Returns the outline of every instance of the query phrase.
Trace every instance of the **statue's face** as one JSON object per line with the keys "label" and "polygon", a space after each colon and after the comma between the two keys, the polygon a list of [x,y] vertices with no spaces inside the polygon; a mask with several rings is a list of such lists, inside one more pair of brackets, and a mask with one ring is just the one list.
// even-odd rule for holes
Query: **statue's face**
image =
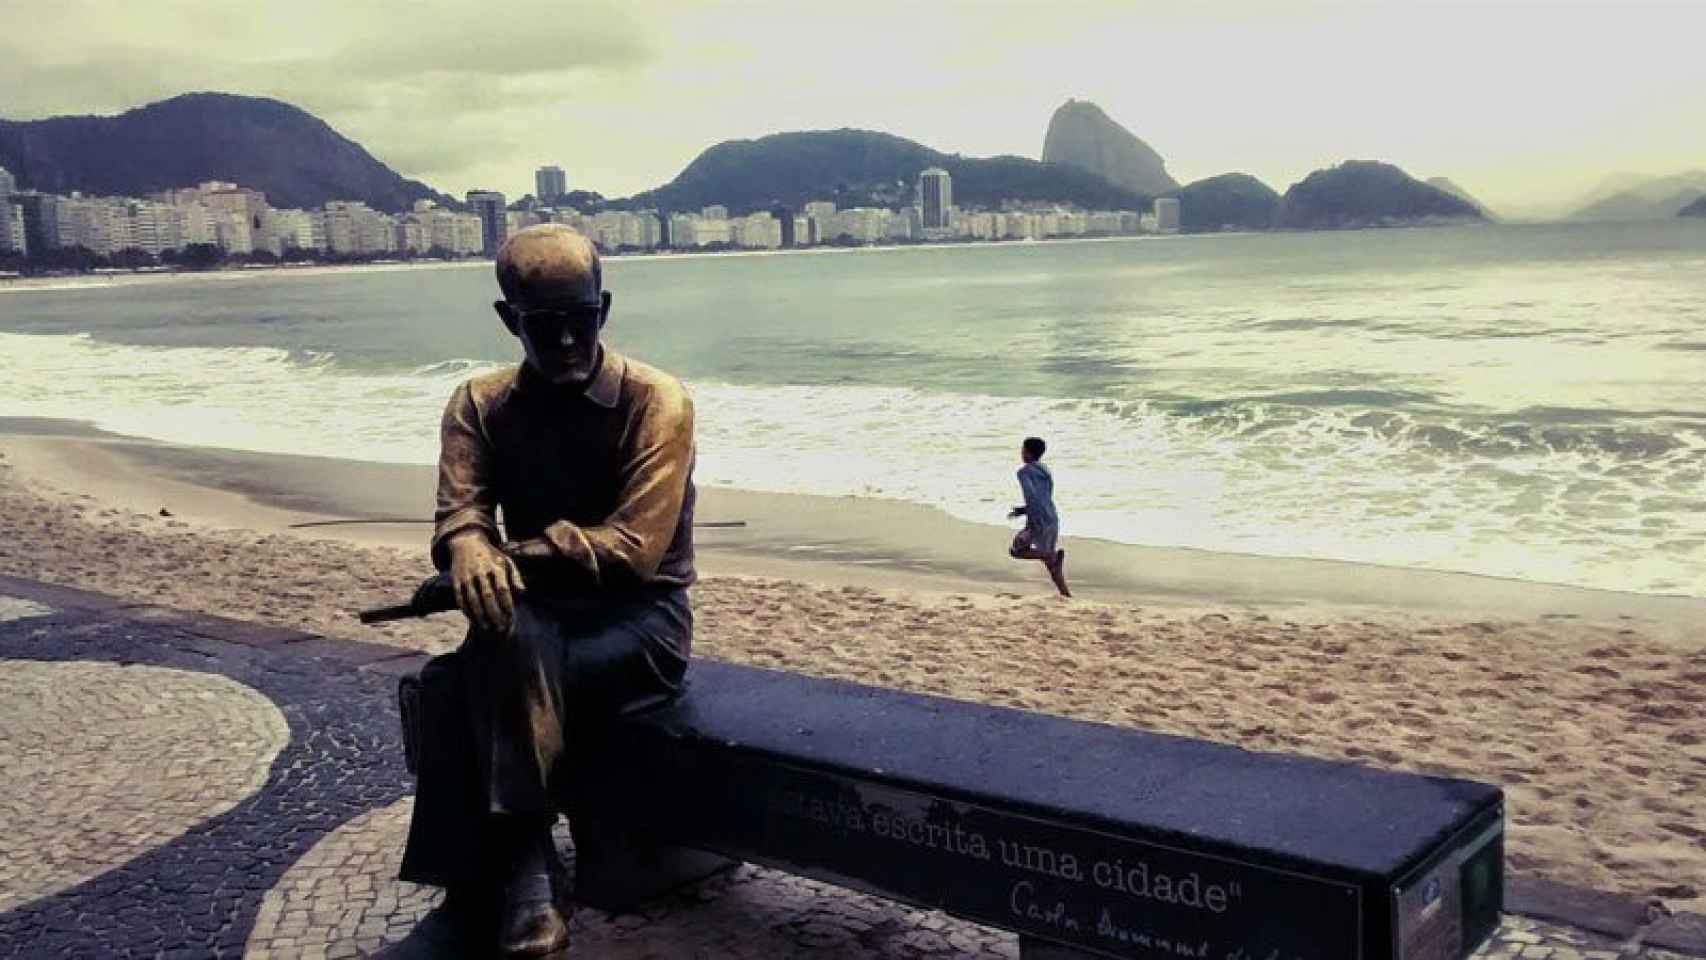
{"label": "statue's face", "polygon": [[499,310],[511,330],[522,342],[526,363],[538,374],[552,383],[567,386],[584,386],[596,375],[599,356],[599,333],[608,315],[610,299],[608,293],[588,297],[586,293],[575,295],[545,298],[520,295],[515,300],[499,303]]}
{"label": "statue's face", "polygon": [[599,356],[598,334],[608,318],[611,296],[602,289],[602,275],[596,250],[587,239],[563,225],[539,225],[519,232],[504,243],[497,258],[497,279],[506,299],[493,304],[508,330],[522,341],[527,365],[549,382],[567,386],[585,386],[596,375]]}

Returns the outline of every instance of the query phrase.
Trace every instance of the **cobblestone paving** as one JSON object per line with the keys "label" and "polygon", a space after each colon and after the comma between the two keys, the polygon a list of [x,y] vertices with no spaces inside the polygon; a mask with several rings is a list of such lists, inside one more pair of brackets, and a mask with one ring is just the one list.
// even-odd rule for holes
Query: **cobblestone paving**
{"label": "cobblestone paving", "polygon": [[[363,660],[392,656],[305,638],[168,616],[61,611],[0,595],[0,820],[0,957],[219,956],[276,957],[433,956],[419,949],[438,893],[395,880],[412,801],[401,763],[390,673],[354,668]],[[910,960],[939,957],[1017,958],[1017,940],[1008,934],[768,869],[745,866],[627,916],[583,909],[574,916],[575,956],[628,960],[703,958]],[[1513,916],[1477,957],[1548,960],[1669,960],[1673,955]],[[77,864],[55,881],[52,862]]]}
{"label": "cobblestone paving", "polygon": [[[766,960],[912,960],[937,957],[1018,958],[1017,938],[1007,933],[772,870],[747,866],[649,906],[640,915],[614,916],[582,907],[571,924],[578,955],[606,960],[656,960],[660,958],[762,958]],[[435,891],[395,880],[413,801],[410,797],[355,820],[331,834],[289,870],[264,903],[246,954],[251,960],[364,955],[385,946],[405,943],[410,930],[440,900]],[[1488,960],[1523,957],[1543,960],[1609,960],[1668,957],[1663,951],[1640,950],[1594,934],[1517,917],[1507,917],[1493,938],[1473,955]],[[413,960],[425,951],[393,950],[395,960]],[[572,864],[573,850],[564,846],[564,855]]]}
{"label": "cobblestone paving", "polygon": [[1506,960],[1510,958],[1532,958],[1536,960],[1624,960],[1629,957],[1645,960],[1668,960],[1675,955],[1656,950],[1640,948],[1588,932],[1520,917],[1506,916],[1494,936],[1472,956],[1478,960]]}
{"label": "cobblestone paving", "polygon": [[[0,657],[10,673],[16,665],[77,666],[77,660],[164,667],[147,675],[188,671],[228,690],[240,684],[258,692],[288,726],[289,740],[270,765],[262,788],[220,814],[184,824],[183,831],[93,877],[0,911],[0,957],[238,956],[241,952],[266,891],[325,834],[367,811],[391,804],[406,794],[408,785],[397,750],[394,678],[321,660],[313,642],[248,646],[216,638],[214,629],[193,630],[171,622],[145,623],[112,614],[65,612],[0,623]],[[73,817],[83,809],[78,798],[54,795],[51,799]],[[123,820],[101,826],[122,834],[131,827]],[[8,887],[0,891],[13,903],[21,891]],[[151,762],[169,767],[163,753]]]}
{"label": "cobblestone paving", "polygon": [[72,886],[178,836],[197,823],[227,811],[261,787],[271,763],[288,741],[288,724],[272,702],[255,691],[218,675],[103,663],[0,662],[0,802],[0,907],[0,911]]}
{"label": "cobblestone paving", "polygon": [[323,951],[330,955],[371,953],[384,946],[401,941],[443,897],[436,889],[396,881],[413,798],[408,798],[357,817],[326,836],[285,872],[276,886],[265,894],[244,954],[246,958],[303,957]]}
{"label": "cobblestone paving", "polygon": [[[613,916],[583,907],[574,914],[572,928],[579,955],[614,960],[657,958],[912,958],[935,957],[1017,958],[1017,940],[1008,934],[776,871],[747,866],[681,894],[664,898],[637,915]],[[293,866],[267,896],[244,955],[252,960],[364,954],[405,940],[417,920],[440,901],[436,891],[395,880],[412,805],[411,797],[360,818],[332,833]],[[572,866],[573,854],[561,829],[558,842]],[[392,955],[412,958],[422,952],[403,950]]]}
{"label": "cobblestone paving", "polygon": [[54,612],[52,608],[26,600],[5,596],[0,596],[0,623],[29,618],[49,615]]}

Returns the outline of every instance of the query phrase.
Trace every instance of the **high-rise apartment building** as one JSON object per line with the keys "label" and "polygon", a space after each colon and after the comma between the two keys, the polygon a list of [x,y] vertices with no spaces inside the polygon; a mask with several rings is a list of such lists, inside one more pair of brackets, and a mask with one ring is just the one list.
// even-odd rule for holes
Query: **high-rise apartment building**
{"label": "high-rise apartment building", "polygon": [[536,184],[535,197],[540,204],[553,207],[567,192],[565,173],[561,168],[551,165],[541,167],[536,170],[535,179]]}
{"label": "high-rise apartment building", "polygon": [[928,230],[945,230],[951,226],[952,192],[950,174],[945,170],[933,167],[920,172],[917,190],[923,229]]}
{"label": "high-rise apartment building", "polygon": [[495,256],[508,237],[507,201],[504,194],[495,191],[473,190],[466,193],[466,201],[482,222],[482,253],[487,256]]}
{"label": "high-rise apartment building", "polygon": [[28,191],[11,196],[17,212],[24,222],[24,247],[30,251],[43,252],[60,247],[60,198],[54,194]]}
{"label": "high-rise apartment building", "polygon": [[16,188],[15,180],[5,168],[0,167],[0,252],[9,252],[23,248],[14,242],[14,222],[21,219],[21,211],[15,210],[11,198]]}
{"label": "high-rise apartment building", "polygon": [[511,236],[529,227],[534,226],[546,221],[536,212],[531,210],[522,210],[518,211],[506,211],[506,222],[507,236]]}
{"label": "high-rise apartment building", "polygon": [[22,209],[17,204],[9,202],[10,212],[10,251],[19,254],[25,254],[29,253],[28,241]]}
{"label": "high-rise apartment building", "polygon": [[168,204],[152,201],[133,201],[128,204],[128,213],[131,224],[131,241],[135,247],[156,256],[167,250],[176,250],[183,246],[178,208]]}
{"label": "high-rise apartment building", "polygon": [[74,192],[70,197],[60,197],[54,205],[58,246],[84,248],[98,255],[108,255],[136,246],[128,201],[121,198],[86,197]]}
{"label": "high-rise apartment building", "polygon": [[1180,228],[1180,201],[1176,198],[1168,198],[1164,197],[1155,199],[1153,209],[1156,225],[1156,231],[1160,233],[1177,233]]}
{"label": "high-rise apartment building", "polygon": [[796,225],[794,213],[787,205],[778,204],[771,211],[771,215],[778,221],[780,228],[780,246],[784,248],[791,248],[796,246],[797,242]]}
{"label": "high-rise apartment building", "polygon": [[284,251],[322,251],[326,248],[325,217],[323,211],[318,213],[302,210],[287,209],[274,211],[274,229],[280,248]]}
{"label": "high-rise apartment building", "polygon": [[388,215],[371,209],[361,202],[349,201],[331,201],[326,204],[324,214],[326,247],[331,253],[349,255],[375,255],[395,252],[399,245],[398,221]]}

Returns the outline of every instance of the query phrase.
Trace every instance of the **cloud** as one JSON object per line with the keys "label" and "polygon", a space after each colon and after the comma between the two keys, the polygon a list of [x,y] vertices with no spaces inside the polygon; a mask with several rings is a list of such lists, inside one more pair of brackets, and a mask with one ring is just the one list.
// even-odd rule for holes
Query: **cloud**
{"label": "cloud", "polygon": [[519,149],[538,128],[526,115],[529,107],[565,102],[609,77],[633,80],[661,56],[660,40],[648,27],[648,4],[603,0],[575,4],[529,0],[496,5],[438,0],[349,4],[335,0],[240,4],[194,0],[160,4],[117,5],[103,0],[5,0],[0,12],[0,117],[24,119],[66,114],[113,113],[192,90],[213,90],[276,97],[315,113],[412,178],[461,180],[482,161]]}

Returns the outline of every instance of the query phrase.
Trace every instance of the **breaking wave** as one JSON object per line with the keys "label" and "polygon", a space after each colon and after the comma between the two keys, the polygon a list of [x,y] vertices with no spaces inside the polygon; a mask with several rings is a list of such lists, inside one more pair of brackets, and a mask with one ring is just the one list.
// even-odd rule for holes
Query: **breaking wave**
{"label": "breaking wave", "polygon": [[[754,386],[705,381],[691,384],[699,410],[700,483],[758,490],[888,498],[933,505],[969,521],[999,525],[1013,496],[1017,439],[1031,433],[1048,436],[1068,535],[1281,556],[1307,556],[1472,572],[1625,590],[1706,594],[1706,416],[1682,411],[1613,411],[1542,408],[1486,413],[1450,409],[1422,395],[1330,390],[1208,402],[1012,397],[866,386]],[[456,383],[495,364],[458,358],[387,372],[345,369],[334,355],[252,347],[148,347],[111,344],[83,335],[0,335],[0,415],[80,419],[110,431],[188,445],[402,463],[431,463],[436,457],[438,415]]]}

